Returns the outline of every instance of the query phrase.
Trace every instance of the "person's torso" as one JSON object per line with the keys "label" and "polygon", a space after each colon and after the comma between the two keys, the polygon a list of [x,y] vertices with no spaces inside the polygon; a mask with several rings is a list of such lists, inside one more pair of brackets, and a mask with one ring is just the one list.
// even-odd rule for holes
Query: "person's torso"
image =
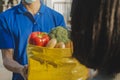
{"label": "person's torso", "polygon": [[[18,62],[23,65],[26,65],[28,63],[27,58],[27,54],[26,50],[28,42],[28,38],[31,33],[35,31],[38,31],[45,32],[49,33],[51,29],[59,25],[60,24],[56,23],[54,15],[50,15],[52,14],[47,7],[43,6],[42,7],[41,9],[43,9],[42,12],[38,12],[35,16],[32,16],[29,12],[25,12],[24,9],[22,12],[21,7],[22,7],[21,4],[17,6],[7,11],[6,10],[6,15],[4,15],[8,17],[5,17],[6,21],[8,27],[10,32],[12,35],[14,42],[14,48],[15,46],[14,53],[14,59]],[[15,79],[15,76],[18,76],[20,80],[23,80],[22,79],[22,78],[20,79],[20,78],[18,74],[14,74],[13,80],[18,80],[17,79],[17,78]],[[64,26],[66,25],[62,25],[60,26]]]}

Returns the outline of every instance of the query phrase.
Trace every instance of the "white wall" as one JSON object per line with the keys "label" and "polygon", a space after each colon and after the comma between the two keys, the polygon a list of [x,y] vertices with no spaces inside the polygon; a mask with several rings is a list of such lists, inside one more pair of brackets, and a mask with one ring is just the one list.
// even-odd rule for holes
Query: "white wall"
{"label": "white wall", "polygon": [[53,3],[56,2],[72,2],[72,0],[45,0],[45,1],[47,5],[48,6],[52,8],[53,8]]}

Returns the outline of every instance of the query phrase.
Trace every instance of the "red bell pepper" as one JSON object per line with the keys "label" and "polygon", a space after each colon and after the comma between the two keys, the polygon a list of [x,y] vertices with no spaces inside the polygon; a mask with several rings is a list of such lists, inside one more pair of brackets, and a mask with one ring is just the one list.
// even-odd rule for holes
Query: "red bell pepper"
{"label": "red bell pepper", "polygon": [[41,46],[46,46],[46,45],[50,39],[50,38],[47,33],[43,32],[32,32],[29,38],[29,43],[34,45]]}

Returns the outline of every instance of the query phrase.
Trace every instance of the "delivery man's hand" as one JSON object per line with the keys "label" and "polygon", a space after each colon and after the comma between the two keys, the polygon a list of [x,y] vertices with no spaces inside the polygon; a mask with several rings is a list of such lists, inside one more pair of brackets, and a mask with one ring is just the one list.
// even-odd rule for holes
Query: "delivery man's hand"
{"label": "delivery man's hand", "polygon": [[20,74],[23,76],[24,80],[27,80],[28,74],[28,65],[25,65],[21,70]]}

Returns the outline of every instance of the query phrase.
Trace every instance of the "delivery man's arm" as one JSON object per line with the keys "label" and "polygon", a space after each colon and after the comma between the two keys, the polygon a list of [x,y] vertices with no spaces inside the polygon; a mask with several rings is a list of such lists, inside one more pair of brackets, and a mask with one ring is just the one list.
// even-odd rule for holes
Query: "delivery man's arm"
{"label": "delivery man's arm", "polygon": [[27,70],[27,66],[23,66],[21,65],[13,59],[14,50],[12,49],[4,49],[0,50],[2,51],[3,65],[6,66],[4,67],[11,71],[17,73],[21,74],[24,78],[27,77],[26,70]]}

